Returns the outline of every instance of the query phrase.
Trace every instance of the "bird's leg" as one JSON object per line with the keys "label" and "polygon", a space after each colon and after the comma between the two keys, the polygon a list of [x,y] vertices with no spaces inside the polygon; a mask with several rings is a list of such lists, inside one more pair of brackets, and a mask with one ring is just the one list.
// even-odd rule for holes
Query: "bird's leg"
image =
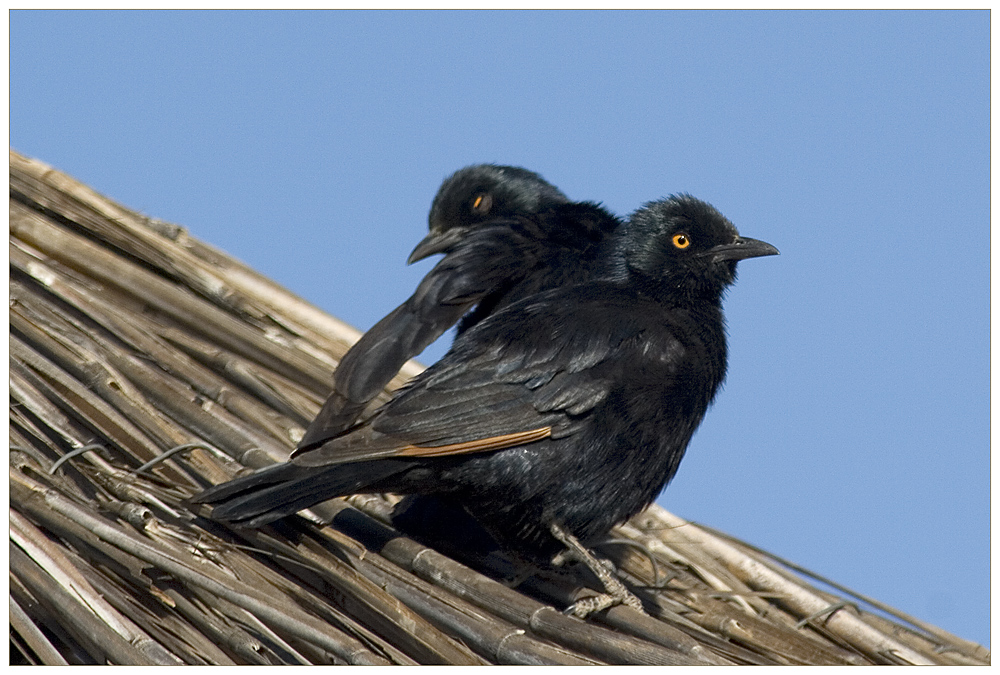
{"label": "bird's leg", "polygon": [[[607,593],[580,600],[569,607],[566,612],[582,618],[592,613],[621,603],[643,612],[641,601],[627,589],[620,580],[569,532],[556,523],[552,523],[549,528],[554,537],[567,547],[568,556],[585,564],[598,578],[604,586]],[[561,553],[557,558],[562,562],[567,556]]]}

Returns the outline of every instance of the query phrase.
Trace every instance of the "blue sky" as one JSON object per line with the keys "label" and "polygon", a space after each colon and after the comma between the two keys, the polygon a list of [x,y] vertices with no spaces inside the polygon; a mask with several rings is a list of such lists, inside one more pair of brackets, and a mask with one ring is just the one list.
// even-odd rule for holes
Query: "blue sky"
{"label": "blue sky", "polygon": [[[524,166],[539,172],[576,200],[597,200],[623,216],[649,200],[684,190],[714,204],[747,235],[772,242],[782,256],[744,262],[726,302],[730,339],[729,378],[660,503],[677,514],[731,533],[969,639],[989,645],[990,445],[989,431],[990,31],[988,12],[540,12],[294,13],[166,12],[11,12],[10,17],[10,146],[69,173],[127,206],[175,223],[243,260],[329,312],[365,329],[409,295],[432,261],[406,267],[404,260],[425,232],[428,207],[442,179],[461,166],[487,161]],[[451,336],[425,351],[425,364],[442,356]]]}

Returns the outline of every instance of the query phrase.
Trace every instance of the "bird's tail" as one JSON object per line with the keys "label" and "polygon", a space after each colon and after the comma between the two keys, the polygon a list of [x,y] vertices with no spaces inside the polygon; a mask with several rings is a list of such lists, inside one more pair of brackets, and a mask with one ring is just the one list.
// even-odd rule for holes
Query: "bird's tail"
{"label": "bird's tail", "polygon": [[289,462],[268,467],[249,475],[212,487],[191,499],[193,504],[208,504],[213,506],[211,519],[249,527],[259,527],[278,519],[295,513],[331,498],[362,492],[413,465],[409,460],[384,460],[360,462],[320,467],[304,467]]}

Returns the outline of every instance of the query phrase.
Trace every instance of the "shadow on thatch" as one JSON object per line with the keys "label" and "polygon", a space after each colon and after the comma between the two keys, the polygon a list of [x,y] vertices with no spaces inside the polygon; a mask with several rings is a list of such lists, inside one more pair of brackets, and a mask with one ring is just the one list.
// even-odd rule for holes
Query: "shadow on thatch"
{"label": "shadow on thatch", "polygon": [[[13,663],[215,664],[323,663],[700,664],[989,663],[988,650],[896,613],[893,621],[850,596],[839,597],[816,588],[767,553],[652,507],[612,533],[616,540],[600,548],[645,603],[649,616],[622,606],[581,621],[560,612],[597,583],[579,573],[530,575],[503,558],[476,561],[477,571],[392,530],[386,523],[392,497],[372,496],[331,501],[313,509],[314,523],[300,516],[259,531],[235,532],[189,512],[181,500],[244,469],[283,460],[323,401],[337,360],[358,334],[240,263],[189,236],[182,228],[137,215],[37,161],[10,152],[10,615]],[[411,363],[393,387],[420,370]],[[496,580],[525,578],[515,590]]]}

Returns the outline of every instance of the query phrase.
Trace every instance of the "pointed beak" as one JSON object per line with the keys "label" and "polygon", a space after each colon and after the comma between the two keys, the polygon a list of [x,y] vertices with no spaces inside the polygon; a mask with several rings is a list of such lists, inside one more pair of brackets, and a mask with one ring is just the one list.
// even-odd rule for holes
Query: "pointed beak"
{"label": "pointed beak", "polygon": [[429,256],[439,253],[446,252],[461,240],[464,236],[464,232],[462,228],[453,228],[444,232],[432,232],[419,242],[407,259],[407,264],[412,264]]}
{"label": "pointed beak", "polygon": [[712,262],[717,262],[725,260],[740,260],[748,258],[774,255],[778,255],[779,251],[772,245],[763,241],[746,237],[738,237],[734,242],[727,244],[722,244],[711,248],[704,254],[712,256]]}

